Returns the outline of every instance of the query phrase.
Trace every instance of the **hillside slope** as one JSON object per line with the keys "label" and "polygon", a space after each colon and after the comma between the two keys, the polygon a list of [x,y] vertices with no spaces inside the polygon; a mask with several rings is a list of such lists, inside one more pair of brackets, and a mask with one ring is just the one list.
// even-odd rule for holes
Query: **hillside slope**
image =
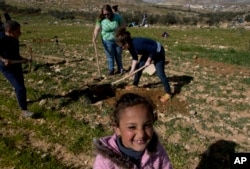
{"label": "hillside slope", "polygon": [[228,11],[250,11],[250,4],[249,0],[207,0],[200,1],[198,0],[177,0],[179,1],[173,0],[107,0],[100,3],[99,1],[95,0],[42,0],[44,1],[36,0],[0,0],[0,2],[4,2],[7,4],[14,4],[19,6],[38,7],[46,10],[55,8],[71,10],[86,11],[98,11],[102,6],[102,5],[107,3],[111,5],[118,4],[122,11],[133,11],[142,10],[146,7],[157,5],[172,6],[178,6],[185,9],[189,4],[193,8],[197,8],[200,4],[200,6],[204,5],[208,6],[212,9],[217,6],[222,6],[221,10]]}

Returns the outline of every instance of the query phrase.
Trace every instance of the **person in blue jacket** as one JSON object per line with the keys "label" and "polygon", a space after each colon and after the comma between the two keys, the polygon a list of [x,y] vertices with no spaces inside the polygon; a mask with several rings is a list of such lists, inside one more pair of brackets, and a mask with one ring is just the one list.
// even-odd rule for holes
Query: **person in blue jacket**
{"label": "person in blue jacket", "polygon": [[0,37],[4,35],[4,22],[2,22],[2,19],[0,14]]}
{"label": "person in blue jacket", "polygon": [[[11,20],[4,22],[4,30],[5,30],[4,34],[1,34],[0,39],[0,71],[11,84],[14,87],[17,100],[22,111],[22,115],[25,117],[31,117],[33,116],[33,112],[28,111],[27,107],[27,103],[26,88],[24,83],[24,79],[22,67],[21,63],[23,63],[27,62],[27,60],[20,56],[19,49],[19,38],[21,34],[20,25],[18,22]],[[15,62],[20,61],[17,63]]]}
{"label": "person in blue jacket", "polygon": [[[165,68],[165,51],[162,45],[158,42],[148,38],[140,37],[131,38],[130,32],[125,29],[127,28],[123,27],[121,27],[117,30],[116,35],[116,42],[123,50],[125,49],[129,51],[132,57],[132,62],[131,69],[129,73],[129,74],[133,74],[135,70],[140,68],[145,65],[146,66],[151,65],[149,64],[153,61],[154,64],[156,69],[157,74],[163,84],[165,90],[165,94],[164,95],[160,97],[160,102],[164,102],[168,101],[171,97],[171,91],[168,79],[166,75],[164,70]],[[138,86],[140,78],[142,74],[142,70],[138,72],[137,72],[134,77],[133,86],[129,87],[127,87],[127,89],[132,88],[136,86]],[[141,55],[140,59],[138,59],[138,55]]]}

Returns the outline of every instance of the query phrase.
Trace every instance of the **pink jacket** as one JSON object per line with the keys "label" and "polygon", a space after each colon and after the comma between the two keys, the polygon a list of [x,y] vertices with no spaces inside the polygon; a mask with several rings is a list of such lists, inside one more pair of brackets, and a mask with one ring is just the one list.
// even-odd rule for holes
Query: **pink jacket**
{"label": "pink jacket", "polygon": [[[96,148],[97,156],[96,156],[94,164],[93,169],[138,169],[128,158],[122,155],[116,143],[116,135],[112,135],[114,136],[103,137],[98,140],[94,140],[94,144]],[[157,138],[157,143],[156,150],[151,150],[147,149],[143,155],[142,157],[140,169],[172,169],[172,167],[168,156],[164,148]]]}

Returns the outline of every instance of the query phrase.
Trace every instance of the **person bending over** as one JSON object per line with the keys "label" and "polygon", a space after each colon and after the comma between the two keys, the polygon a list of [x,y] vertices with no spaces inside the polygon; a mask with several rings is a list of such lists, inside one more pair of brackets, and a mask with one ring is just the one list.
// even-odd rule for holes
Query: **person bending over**
{"label": "person bending over", "polygon": [[[140,68],[145,65],[145,66],[149,66],[152,60],[154,64],[156,69],[157,74],[163,84],[165,90],[165,94],[164,95],[160,97],[160,102],[164,102],[168,101],[171,97],[171,90],[168,79],[165,73],[165,51],[162,45],[158,42],[148,38],[140,37],[131,38],[130,32],[125,29],[127,28],[123,27],[121,27],[117,30],[116,35],[116,41],[119,46],[124,50],[128,50],[130,53],[132,57],[132,62],[131,69],[129,73],[132,74],[135,70]],[[142,73],[143,69],[135,74],[133,84],[132,86],[127,87],[127,89],[134,88],[132,87],[138,86]],[[138,59],[138,55],[141,55],[140,59]]]}

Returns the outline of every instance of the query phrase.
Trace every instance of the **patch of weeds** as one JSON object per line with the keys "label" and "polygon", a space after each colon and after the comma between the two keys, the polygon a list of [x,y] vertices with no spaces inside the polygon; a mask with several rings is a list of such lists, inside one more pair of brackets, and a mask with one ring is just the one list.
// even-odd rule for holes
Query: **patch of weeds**
{"label": "patch of weeds", "polygon": [[166,150],[170,157],[170,159],[173,165],[173,168],[185,168],[186,164],[186,160],[189,156],[189,154],[188,154],[183,146],[179,144],[167,142],[163,142],[163,144],[166,149]]}
{"label": "patch of weeds", "polygon": [[226,104],[228,103],[223,102],[225,101],[219,100],[217,102],[217,106],[220,107],[228,105]]}
{"label": "patch of weeds", "polygon": [[196,131],[191,127],[182,127],[180,126],[182,125],[178,125],[182,128],[180,128],[177,130],[181,132],[182,139],[181,139],[184,143],[186,140],[190,140],[196,133],[197,135],[197,131]]}
{"label": "patch of weeds", "polygon": [[240,82],[245,84],[250,85],[250,78],[243,78],[245,79],[240,79]]}
{"label": "patch of weeds", "polygon": [[169,136],[175,133],[176,131],[175,127],[173,127],[177,124],[176,123],[179,119],[180,118],[175,118],[171,120],[166,123],[164,123],[167,129],[167,135],[169,135]]}
{"label": "patch of weeds", "polygon": [[208,126],[206,121],[205,120],[201,120],[200,123],[202,130],[209,131],[210,130]]}
{"label": "patch of weeds", "polygon": [[233,127],[234,125],[235,128],[242,129],[247,125],[245,124],[249,124],[250,123],[250,119],[246,118],[239,118],[234,121],[231,121],[230,125],[231,123]]}
{"label": "patch of weeds", "polygon": [[24,141],[21,136],[15,135],[17,136],[5,137],[0,136],[0,154],[1,160],[0,167],[3,168],[7,168],[11,166],[13,166],[16,168],[18,168],[33,169],[34,167],[38,169],[41,168],[46,168],[64,169],[68,168],[62,164],[58,160],[53,157],[49,155],[45,155],[41,152],[35,150],[28,146],[24,146],[24,144],[21,149],[20,146],[20,141]]}
{"label": "patch of weeds", "polygon": [[34,112],[34,116],[33,114],[32,118],[39,119],[37,118],[42,118],[43,117],[43,113],[46,112],[45,108],[41,106],[37,103],[29,103],[28,101],[28,109],[33,112]]}
{"label": "patch of weeds", "polygon": [[248,67],[250,66],[250,62],[249,57],[247,57],[249,54],[249,52],[239,51],[237,51],[233,49],[230,49],[226,50],[216,50],[210,51],[209,55],[209,59],[213,60],[227,63],[232,64],[239,65],[243,66]]}
{"label": "patch of weeds", "polygon": [[237,89],[239,90],[241,94],[247,90],[245,87],[241,86]]}
{"label": "patch of weeds", "polygon": [[206,98],[202,98],[198,99],[198,100],[194,98],[197,105],[198,103],[200,105],[206,103]]}
{"label": "patch of weeds", "polygon": [[110,134],[111,133],[107,133],[102,124],[98,124],[97,126],[96,124],[94,128],[91,128],[89,125],[81,126],[81,135],[80,133],[76,136],[75,136],[73,141],[68,144],[68,146],[69,150],[75,153],[83,152],[90,153],[94,150],[90,149],[91,146],[92,148],[93,143],[93,139],[96,138],[102,137]]}
{"label": "patch of weeds", "polygon": [[207,110],[205,111],[209,112],[209,117],[207,118],[213,121],[217,119],[218,114],[220,114],[218,111],[214,110]]}
{"label": "patch of weeds", "polygon": [[[240,94],[234,94],[230,96],[235,100],[240,99],[246,99],[246,96],[241,94],[244,92],[240,91]],[[226,96],[225,95],[225,97],[226,97]]]}
{"label": "patch of weeds", "polygon": [[212,131],[214,131],[216,133],[221,133],[226,134],[224,132],[226,131],[220,126],[213,126],[211,127]]}
{"label": "patch of weeds", "polygon": [[234,103],[231,105],[226,107],[226,110],[230,112],[231,111],[243,111],[250,110],[250,105],[248,104],[238,103]]}

